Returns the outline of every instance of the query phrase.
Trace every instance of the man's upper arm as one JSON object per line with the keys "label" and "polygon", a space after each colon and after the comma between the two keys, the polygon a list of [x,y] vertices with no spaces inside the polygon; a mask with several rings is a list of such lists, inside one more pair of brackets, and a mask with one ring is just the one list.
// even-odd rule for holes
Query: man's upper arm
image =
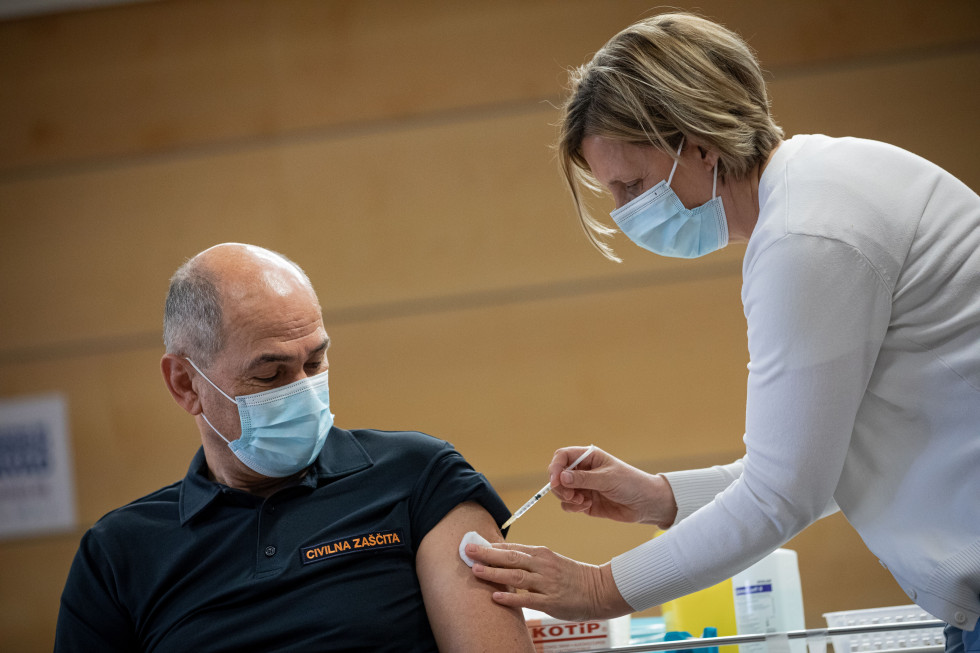
{"label": "man's upper arm", "polygon": [[423,539],[419,547],[416,560],[416,569],[431,627],[441,651],[534,651],[521,611],[496,604],[491,597],[492,592],[505,588],[478,580],[459,556],[458,549],[462,536],[469,531],[475,531],[491,542],[503,542],[500,531],[490,514],[476,502],[465,502],[452,509]]}
{"label": "man's upper arm", "polygon": [[84,536],[72,564],[62,597],[57,622],[54,651],[59,652],[92,651],[109,652],[138,650],[130,621],[120,608],[110,590],[113,585],[111,569],[107,557],[91,532]]}

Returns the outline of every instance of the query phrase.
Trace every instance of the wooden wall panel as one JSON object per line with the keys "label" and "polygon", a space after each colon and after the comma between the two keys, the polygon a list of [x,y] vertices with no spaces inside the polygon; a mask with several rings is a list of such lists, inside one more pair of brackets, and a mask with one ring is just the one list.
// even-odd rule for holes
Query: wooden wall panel
{"label": "wooden wall panel", "polygon": [[980,47],[968,51],[944,52],[921,58],[878,61],[868,65],[831,71],[813,71],[781,77],[770,85],[775,115],[787,133],[823,133],[833,136],[857,136],[885,141],[907,149],[944,167],[975,189],[980,188],[980,158],[971,153],[980,139],[975,119],[980,103]]}
{"label": "wooden wall panel", "polygon": [[[338,424],[375,425],[388,429],[418,428],[452,441],[487,474],[494,478],[540,474],[559,445],[594,442],[630,460],[700,455],[717,450],[739,450],[743,424],[745,365],[744,323],[738,298],[738,270],[714,279],[641,287],[632,289],[374,321],[331,327],[331,374]],[[711,325],[704,320],[704,306],[713,306]],[[712,397],[711,410],[704,410],[703,397]]]}
{"label": "wooden wall panel", "polygon": [[31,653],[52,650],[60,594],[78,543],[78,537],[49,537],[3,542],[0,571],[0,637],[5,651]]}
{"label": "wooden wall panel", "polygon": [[[0,277],[17,281],[0,287],[0,303],[12,309],[0,314],[0,352],[137,333],[145,340],[156,337],[159,303],[171,272],[185,256],[224,239],[257,242],[285,251],[332,284],[322,290],[333,307],[356,310],[386,302],[400,302],[629,273],[671,271],[684,263],[644,256],[628,242],[618,247],[628,263],[616,267],[595,254],[581,236],[548,147],[553,137],[554,112],[544,109],[495,117],[333,137],[302,139],[181,157],[166,156],[131,165],[104,166],[65,174],[0,180],[0,214],[6,233],[0,248]],[[975,187],[980,186],[980,164],[959,125],[969,125],[980,101],[978,86],[958,84],[964,77],[980,79],[980,54],[958,53],[857,69],[795,76],[773,83],[774,107],[788,134],[808,131],[882,139],[929,157]],[[942,118],[929,119],[936,107],[942,107]]]}
{"label": "wooden wall panel", "polygon": [[182,478],[201,440],[191,421],[171,399],[158,369],[163,347],[153,349],[35,362],[0,365],[0,393],[8,397],[57,391],[67,398],[79,522],[85,529],[108,511]]}
{"label": "wooden wall panel", "polygon": [[[650,3],[638,0],[596,4],[590,0],[425,2],[321,0],[175,0],[0,23],[0,75],[9,101],[0,104],[0,170],[108,156],[159,151],[219,141],[260,138],[310,128],[352,125],[379,120],[557,97],[567,67],[580,64],[619,29],[651,11]],[[769,69],[901,52],[916,48],[975,42],[980,9],[970,0],[946,0],[925,4],[914,0],[828,1],[803,3],[710,1],[686,4],[746,35]]]}
{"label": "wooden wall panel", "polygon": [[[0,314],[0,354],[27,350],[40,353],[54,342],[87,342],[137,333],[144,343],[158,341],[160,310],[170,274],[186,257],[220,241],[253,242],[281,250],[302,263],[311,275],[325,278],[323,301],[336,309],[359,310],[379,304],[489,292],[579,279],[674,269],[685,264],[655,257],[631,256],[627,265],[617,266],[595,254],[580,232],[548,149],[553,133],[548,110],[462,123],[451,123],[337,138],[305,140],[184,157],[163,156],[133,165],[114,165],[60,175],[0,181],[0,216],[6,226],[0,249],[0,277],[17,281],[0,286],[0,303],[12,309]],[[736,262],[739,254],[722,252],[718,256]]]}
{"label": "wooden wall panel", "polygon": [[238,155],[160,161],[139,165],[91,169],[61,175],[0,183],[0,210],[5,236],[0,246],[0,277],[10,281],[0,288],[0,303],[7,308],[0,317],[1,351],[33,346],[35,355],[44,355],[43,347],[55,343],[82,343],[94,338],[119,337],[150,332],[156,341],[162,318],[160,310],[171,272],[188,256],[216,242],[227,240],[270,242],[275,231],[273,217],[281,210],[275,198],[281,183],[270,181],[269,171],[274,169],[274,152],[260,151]]}

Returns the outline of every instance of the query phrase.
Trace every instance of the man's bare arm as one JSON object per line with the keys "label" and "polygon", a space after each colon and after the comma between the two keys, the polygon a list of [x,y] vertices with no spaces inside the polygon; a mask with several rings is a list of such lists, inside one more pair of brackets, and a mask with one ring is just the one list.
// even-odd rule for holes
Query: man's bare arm
{"label": "man's bare arm", "polygon": [[492,593],[506,588],[477,579],[459,556],[459,543],[467,531],[475,531],[492,543],[504,541],[500,531],[490,514],[475,502],[465,502],[452,510],[426,535],[420,544],[416,560],[416,567],[430,624],[440,649],[443,653],[456,651],[471,652],[492,651],[533,652],[533,646],[521,612],[495,603],[491,597]]}

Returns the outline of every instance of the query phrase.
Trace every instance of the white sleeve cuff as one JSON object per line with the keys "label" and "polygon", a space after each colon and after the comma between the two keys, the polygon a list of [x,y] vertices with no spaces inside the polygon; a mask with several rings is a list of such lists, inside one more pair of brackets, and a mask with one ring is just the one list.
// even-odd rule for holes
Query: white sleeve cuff
{"label": "white sleeve cuff", "polygon": [[641,611],[690,593],[697,589],[681,573],[668,550],[667,537],[657,537],[611,560],[611,571],[618,590],[634,611]]}

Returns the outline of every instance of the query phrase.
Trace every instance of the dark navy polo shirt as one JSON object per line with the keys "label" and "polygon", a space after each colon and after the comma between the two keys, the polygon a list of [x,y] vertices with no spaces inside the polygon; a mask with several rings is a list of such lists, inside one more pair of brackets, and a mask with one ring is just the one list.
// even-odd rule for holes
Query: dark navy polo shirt
{"label": "dark navy polo shirt", "polygon": [[418,432],[347,431],[334,427],[327,438],[324,449],[302,482],[265,499],[209,481],[203,450],[198,450],[185,479],[105,515],[83,537],[62,595],[55,651],[378,651],[437,651],[415,572],[415,555],[422,539],[453,507],[466,500],[482,504],[500,525],[511,514],[488,482],[448,443]]}

